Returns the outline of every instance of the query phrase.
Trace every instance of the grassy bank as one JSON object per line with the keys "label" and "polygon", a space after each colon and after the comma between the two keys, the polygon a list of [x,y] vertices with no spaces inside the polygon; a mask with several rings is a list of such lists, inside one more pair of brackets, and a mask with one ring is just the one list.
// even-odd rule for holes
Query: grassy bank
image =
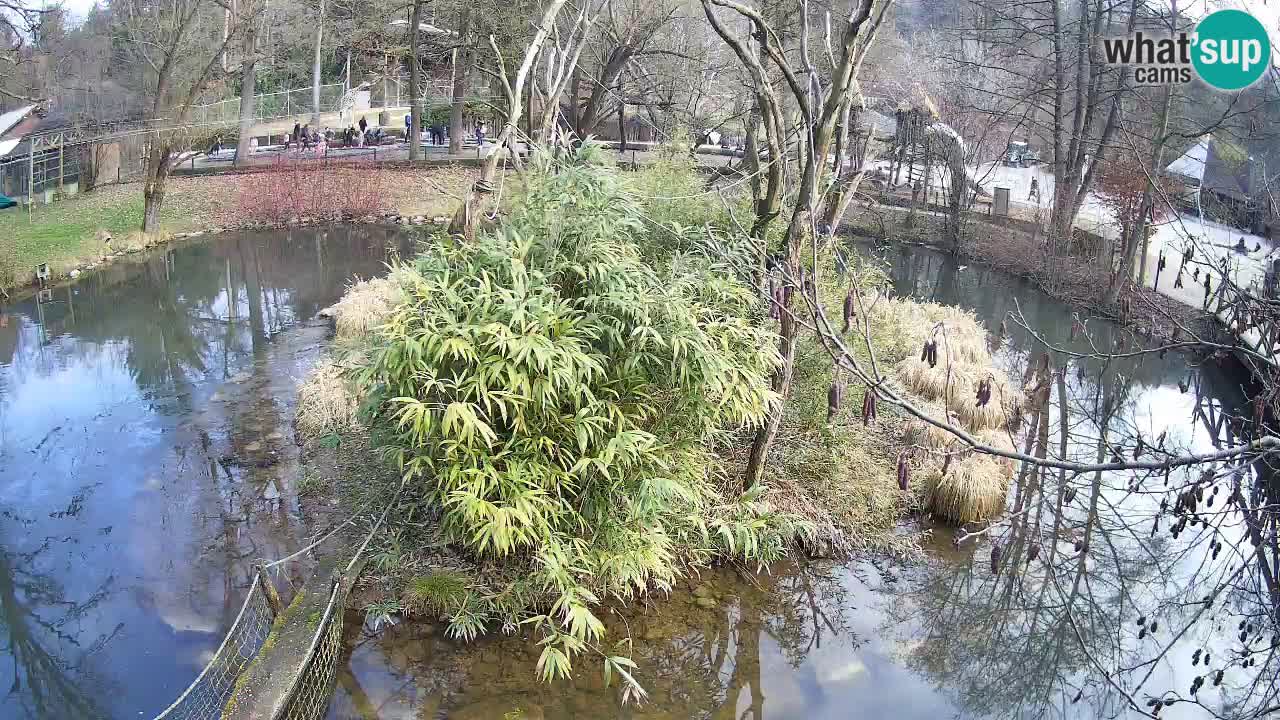
{"label": "grassy bank", "polygon": [[[106,186],[47,205],[37,205],[30,211],[18,207],[0,211],[0,290],[23,287],[35,282],[35,266],[47,262],[55,279],[66,276],[73,270],[108,261],[114,253],[137,251],[165,241],[176,233],[217,228],[233,228],[245,224],[243,176],[229,175],[171,178],[162,213],[160,233],[147,237],[140,232],[143,214],[142,184],[138,183]],[[427,169],[398,169],[385,171],[380,181],[385,209],[404,215],[431,215],[449,212],[475,175],[474,169],[447,166]]]}

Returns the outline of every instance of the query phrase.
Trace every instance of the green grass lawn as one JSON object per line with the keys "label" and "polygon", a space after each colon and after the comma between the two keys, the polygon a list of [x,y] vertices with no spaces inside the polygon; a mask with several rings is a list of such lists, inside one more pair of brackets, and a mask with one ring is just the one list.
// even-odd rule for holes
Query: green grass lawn
{"label": "green grass lawn", "polygon": [[[47,262],[56,274],[64,274],[75,266],[98,259],[107,248],[96,237],[100,229],[112,235],[115,249],[126,247],[129,235],[140,229],[143,212],[143,199],[140,184],[105,187],[46,205],[37,205],[28,213],[27,208],[20,206],[0,211],[0,287],[21,285],[30,281],[36,265]],[[175,216],[179,210],[171,205],[162,214],[166,230],[172,231],[182,224]]]}

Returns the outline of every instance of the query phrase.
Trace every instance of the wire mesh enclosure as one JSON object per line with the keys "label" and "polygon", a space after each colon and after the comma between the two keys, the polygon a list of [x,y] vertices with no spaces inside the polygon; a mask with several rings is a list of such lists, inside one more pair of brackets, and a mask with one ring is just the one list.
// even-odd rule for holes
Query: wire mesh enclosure
{"label": "wire mesh enclosure", "polygon": [[331,699],[338,666],[342,650],[342,636],[347,584],[335,580],[328,604],[316,631],[311,647],[298,675],[286,696],[285,701],[273,720],[319,720],[325,717]]}

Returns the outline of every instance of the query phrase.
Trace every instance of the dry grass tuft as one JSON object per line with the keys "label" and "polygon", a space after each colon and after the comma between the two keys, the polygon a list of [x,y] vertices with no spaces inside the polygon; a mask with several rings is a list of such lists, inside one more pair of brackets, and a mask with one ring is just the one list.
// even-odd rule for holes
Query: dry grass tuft
{"label": "dry grass tuft", "polygon": [[1004,509],[1011,475],[1011,468],[996,457],[979,453],[970,453],[953,459],[945,476],[941,472],[942,466],[938,463],[931,463],[924,472],[924,483],[928,497],[928,508],[935,515],[957,523],[979,522],[994,517]]}
{"label": "dry grass tuft", "polygon": [[[935,337],[938,342],[938,364],[988,365],[991,359],[987,347],[987,333],[975,316],[962,308],[906,299],[880,297],[875,303],[864,300],[870,311],[873,324],[891,328],[908,350],[917,356],[925,341]],[[932,332],[940,322],[943,326],[936,336]]]}
{"label": "dry grass tuft", "polygon": [[297,413],[297,427],[305,438],[314,439],[330,434],[346,432],[360,428],[357,414],[359,403],[358,397],[340,368],[330,360],[322,359],[300,386]]}
{"label": "dry grass tuft", "polygon": [[[940,359],[936,367],[931,367],[916,356],[910,356],[899,363],[896,369],[897,378],[911,394],[933,401],[942,401],[945,396],[949,410],[972,432],[1005,427],[1012,412],[1022,401],[1021,393],[1016,390],[1002,372],[991,367],[989,355],[982,365],[957,364],[948,369]],[[980,408],[975,400],[978,383],[986,378],[992,379],[992,400]]]}
{"label": "dry grass tuft", "polygon": [[392,276],[374,279],[358,281],[351,286],[343,297],[333,308],[336,324],[337,337],[344,339],[359,339],[384,323],[403,296],[397,281]]}

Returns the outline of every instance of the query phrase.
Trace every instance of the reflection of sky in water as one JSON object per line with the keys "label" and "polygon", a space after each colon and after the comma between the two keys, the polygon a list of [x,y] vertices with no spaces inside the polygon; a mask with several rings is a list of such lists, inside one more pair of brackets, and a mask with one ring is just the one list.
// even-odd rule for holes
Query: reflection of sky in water
{"label": "reflection of sky in water", "polygon": [[[715,587],[718,608],[693,607],[687,590],[676,590],[670,599],[655,596],[649,608],[627,613],[627,628],[610,624],[611,639],[631,634],[641,682],[652,695],[641,708],[619,708],[615,690],[601,688],[596,664],[581,659],[574,681],[543,685],[536,680],[537,645],[515,638],[492,637],[469,647],[444,639],[439,628],[401,627],[357,642],[329,718],[415,717],[496,718],[518,707],[530,718],[624,717],[781,718],[1091,718],[1123,715],[1123,706],[1089,658],[1111,667],[1147,659],[1181,627],[1173,604],[1195,597],[1203,551],[1183,555],[1194,533],[1172,540],[1165,531],[1151,541],[1148,530],[1164,490],[1159,478],[1147,480],[1137,494],[1128,492],[1128,474],[1103,477],[1097,523],[1108,530],[1106,539],[1095,534],[1081,583],[1099,602],[1076,601],[1072,614],[1090,653],[1082,653],[1069,616],[1053,600],[1058,589],[1040,572],[990,574],[988,540],[951,548],[952,529],[940,526],[926,543],[929,562],[880,572],[859,563],[840,570],[810,595],[790,568],[747,582],[719,569],[698,579]],[[1101,363],[1090,361],[1081,380],[1073,363],[1067,375],[1069,422],[1068,455],[1093,462],[1099,429],[1090,412],[1101,393],[1123,399],[1107,435],[1132,449],[1135,428],[1149,444],[1164,430],[1169,444],[1201,452],[1215,447],[1204,421],[1192,420],[1198,386],[1215,403],[1236,407],[1244,396],[1229,366],[1213,363],[1192,374],[1180,355],[1114,364],[1100,386]],[[1069,344],[1071,313],[1025,284],[973,266],[962,270],[936,252],[907,249],[889,252],[896,293],[972,308],[994,334],[1005,314],[1020,309],[1035,330],[1057,344]],[[1212,627],[1196,625],[1153,670],[1138,699],[1174,687],[1185,693],[1196,670],[1188,658],[1202,643],[1224,658],[1230,643],[1209,639]],[[1011,378],[1020,378],[1033,349],[1032,338],[1012,321],[996,361]],[[1058,542],[1058,552],[1070,554],[1085,519],[1091,476],[1074,480],[1079,493]],[[1137,640],[1135,604],[1165,625],[1156,639]],[[1089,327],[1100,347],[1111,347],[1115,327],[1094,320]],[[1208,714],[1188,704],[1163,709],[1163,718],[1201,718]],[[1051,448],[1058,451],[1058,396],[1055,389],[1050,415]],[[1046,547],[1054,536],[1047,518],[1039,536]],[[1133,685],[1148,668],[1119,679]],[[1183,394],[1176,385],[1190,378],[1192,387]],[[1216,696],[1203,690],[1199,698],[1211,704]],[[1239,685],[1248,678],[1242,672],[1228,683]],[[811,643],[814,627],[822,629],[820,641]]]}
{"label": "reflection of sky in water", "polygon": [[250,458],[243,446],[274,432],[291,439],[293,386],[323,344],[324,326],[295,327],[335,300],[353,273],[368,276],[382,270],[385,241],[377,230],[237,236],[152,254],[87,275],[72,287],[54,289],[52,302],[19,301],[1,309],[7,319],[0,331],[0,535],[0,633],[17,634],[24,642],[0,644],[0,676],[21,678],[18,691],[0,698],[0,717],[151,717],[177,696],[206,660],[241,601],[252,559],[283,555],[309,532],[295,505],[264,501],[264,482],[290,483],[297,452],[290,439],[274,442]]}

